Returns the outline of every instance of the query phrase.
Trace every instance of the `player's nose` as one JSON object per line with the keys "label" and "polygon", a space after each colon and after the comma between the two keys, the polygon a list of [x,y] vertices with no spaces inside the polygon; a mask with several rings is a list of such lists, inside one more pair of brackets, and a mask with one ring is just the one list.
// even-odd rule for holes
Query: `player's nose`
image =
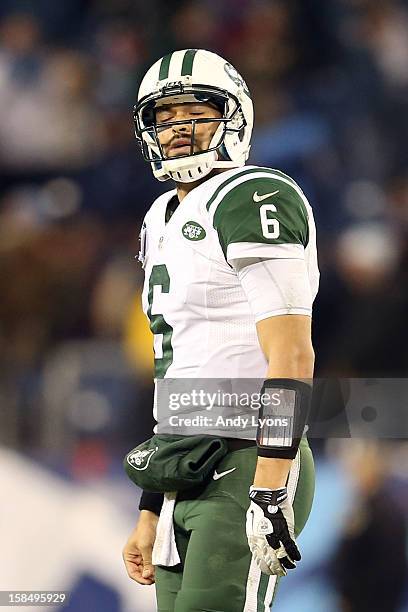
{"label": "player's nose", "polygon": [[173,125],[173,132],[176,134],[185,134],[190,132],[191,130],[191,125],[187,123],[183,124]]}

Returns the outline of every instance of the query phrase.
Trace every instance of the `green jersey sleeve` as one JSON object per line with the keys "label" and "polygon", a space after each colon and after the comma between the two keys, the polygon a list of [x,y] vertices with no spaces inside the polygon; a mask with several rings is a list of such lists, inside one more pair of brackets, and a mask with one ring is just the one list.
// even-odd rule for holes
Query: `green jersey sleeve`
{"label": "green jersey sleeve", "polygon": [[296,183],[288,178],[284,180],[279,178],[265,176],[254,178],[248,177],[227,192],[218,204],[213,216],[213,224],[218,233],[221,246],[226,257],[228,251],[239,252],[239,245],[251,246],[255,257],[257,250],[254,245],[259,245],[258,252],[266,256],[268,252],[277,252],[277,249],[265,249],[266,245],[298,245],[297,249],[307,246],[309,238],[308,212],[305,203],[305,198]]}

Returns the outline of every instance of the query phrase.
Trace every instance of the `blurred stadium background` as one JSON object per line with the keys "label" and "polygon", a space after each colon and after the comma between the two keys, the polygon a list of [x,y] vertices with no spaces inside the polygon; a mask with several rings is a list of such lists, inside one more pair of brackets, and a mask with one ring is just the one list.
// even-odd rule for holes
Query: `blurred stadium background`
{"label": "blurred stadium background", "polygon": [[[137,517],[138,492],[126,479],[121,467],[123,453],[151,434],[151,355],[149,333],[138,303],[143,275],[136,259],[140,221],[154,197],[169,187],[154,180],[134,141],[131,113],[140,77],[155,59],[176,48],[203,47],[225,55],[244,75],[253,94],[257,119],[250,162],[279,168],[298,180],[312,203],[317,221],[322,280],[315,311],[314,337],[318,376],[390,377],[407,375],[408,355],[408,0],[188,0],[2,0],[0,6],[0,506],[0,589],[68,589],[73,595],[64,612],[150,612],[155,610],[153,588],[137,586],[126,577],[120,551]],[[317,467],[317,494],[310,522],[300,541],[304,558],[287,585],[283,580],[276,612],[388,612],[408,610],[408,593],[397,598],[407,582],[405,518],[408,514],[408,455],[406,442],[349,442],[314,443]],[[388,526],[382,538],[377,538],[382,519]]]}

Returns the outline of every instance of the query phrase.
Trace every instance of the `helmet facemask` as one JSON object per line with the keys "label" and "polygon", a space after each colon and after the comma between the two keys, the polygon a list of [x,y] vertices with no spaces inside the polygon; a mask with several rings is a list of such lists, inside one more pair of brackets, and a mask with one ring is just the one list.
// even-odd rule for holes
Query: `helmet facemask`
{"label": "helmet facemask", "polygon": [[[236,167],[237,163],[231,161],[228,152],[228,141],[239,138],[239,134],[245,127],[246,123],[239,100],[229,92],[215,87],[194,85],[189,86],[179,83],[168,85],[156,93],[143,97],[134,108],[135,133],[145,159],[151,163],[154,174],[160,180],[171,178],[178,182],[192,182],[204,177],[210,173],[213,168]],[[156,110],[164,105],[190,103],[210,103],[221,112],[221,117],[210,117],[163,122],[158,125],[156,121]],[[188,153],[167,157],[160,142],[159,135],[162,130],[170,129],[178,125],[190,125],[191,129],[188,136],[191,140],[190,149]],[[206,150],[196,150],[196,125],[215,122],[219,123]]]}

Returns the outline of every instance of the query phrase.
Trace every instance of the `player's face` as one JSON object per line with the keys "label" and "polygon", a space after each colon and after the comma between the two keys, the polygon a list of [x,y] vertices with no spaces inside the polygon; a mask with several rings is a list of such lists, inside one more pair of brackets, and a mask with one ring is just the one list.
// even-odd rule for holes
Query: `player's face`
{"label": "player's face", "polygon": [[[169,158],[182,155],[189,155],[191,151],[192,127],[190,120],[195,119],[212,118],[216,119],[222,117],[221,112],[208,103],[182,103],[162,106],[156,110],[156,122],[159,140],[166,158]],[[194,153],[205,151],[209,148],[212,137],[219,125],[218,121],[212,122],[196,123],[194,133]],[[188,120],[186,124],[181,124],[165,127],[159,125],[174,121]]]}

